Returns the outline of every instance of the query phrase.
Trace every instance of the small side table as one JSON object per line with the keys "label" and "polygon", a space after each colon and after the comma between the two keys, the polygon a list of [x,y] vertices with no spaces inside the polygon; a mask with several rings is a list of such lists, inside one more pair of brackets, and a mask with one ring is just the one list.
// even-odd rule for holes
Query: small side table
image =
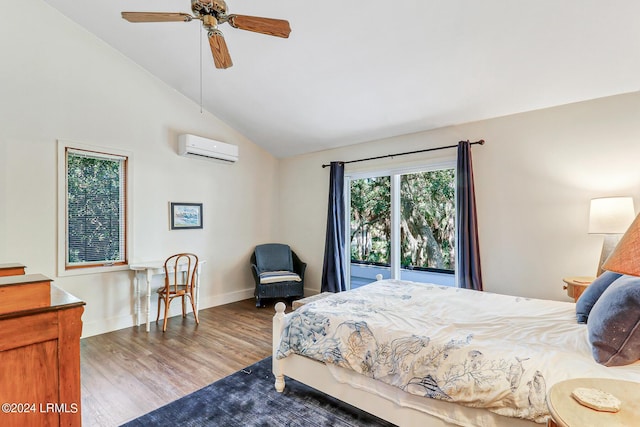
{"label": "small side table", "polygon": [[[553,427],[618,426],[636,426],[640,417],[640,383],[620,380],[599,378],[580,378],[562,381],[553,385],[547,396],[547,405],[554,420],[549,420],[547,426]],[[571,392],[577,387],[595,388],[613,394],[621,401],[621,410],[615,413],[598,411],[581,405],[571,396]]]}
{"label": "small side table", "polygon": [[566,285],[562,288],[567,291],[568,296],[573,297],[576,302],[580,296],[584,291],[596,278],[591,276],[573,276],[562,278]]}

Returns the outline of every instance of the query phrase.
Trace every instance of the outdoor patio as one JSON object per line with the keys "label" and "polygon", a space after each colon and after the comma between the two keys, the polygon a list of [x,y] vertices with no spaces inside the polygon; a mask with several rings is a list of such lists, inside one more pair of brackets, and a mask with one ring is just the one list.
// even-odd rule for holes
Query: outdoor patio
{"label": "outdoor patio", "polygon": [[[377,274],[381,274],[385,280],[391,277],[390,267],[355,263],[350,263],[350,277],[351,289],[355,289],[375,281]],[[417,270],[401,269],[401,279],[411,281],[426,283],[431,283],[446,286],[455,287],[455,275],[448,273],[433,272]]]}

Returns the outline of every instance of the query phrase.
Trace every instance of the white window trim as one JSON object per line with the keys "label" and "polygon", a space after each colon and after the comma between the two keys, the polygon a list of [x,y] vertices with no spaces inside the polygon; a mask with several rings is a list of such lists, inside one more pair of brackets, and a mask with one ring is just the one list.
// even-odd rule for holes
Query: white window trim
{"label": "white window trim", "polygon": [[441,159],[437,162],[430,163],[414,166],[369,170],[365,172],[359,172],[345,173],[345,177],[347,177],[351,180],[377,177],[382,176],[389,176],[425,172],[446,169],[456,169],[456,158],[453,159],[443,160]]}
{"label": "white window trim", "polygon": [[[425,172],[446,169],[456,169],[457,160],[455,158],[444,160],[440,159],[436,162],[404,167],[375,169],[362,172],[345,173],[344,187],[345,213],[348,216],[345,219],[345,236],[350,236],[350,227],[351,181],[359,179],[363,179],[384,176],[389,176],[391,180],[391,198],[396,200],[396,209],[393,209],[394,204],[392,202],[391,221],[391,279],[400,279],[401,271],[401,267],[399,262],[400,240],[394,238],[395,234],[399,228],[400,215],[399,208],[399,203],[400,195],[398,190],[400,183],[400,175],[407,174]],[[347,279],[350,288],[350,263],[351,243],[350,239],[345,239],[345,260]],[[457,268],[454,272],[457,284]],[[457,228],[455,231],[457,239]]]}
{"label": "white window trim", "polygon": [[345,239],[343,251],[343,262],[346,267],[345,270],[345,279],[346,281],[345,286],[348,291],[351,287],[351,254],[350,221],[351,213],[350,209],[351,203],[351,182],[354,178],[351,176],[345,174],[343,185],[344,203],[344,211],[346,218],[344,218],[344,233]]}
{"label": "white window trim", "polygon": [[[132,240],[133,230],[132,225],[133,205],[132,200],[133,176],[133,152],[113,148],[90,145],[66,140],[58,140],[57,152],[57,188],[58,192],[57,197],[57,273],[57,277],[75,276],[129,270],[128,262],[132,259]],[[66,229],[67,225],[66,216],[67,195],[66,190],[66,149],[75,149],[113,155],[127,157],[126,168],[126,174],[127,178],[125,191],[126,201],[126,233],[127,265],[102,266],[68,269],[66,267],[66,252],[67,248],[66,239]]]}

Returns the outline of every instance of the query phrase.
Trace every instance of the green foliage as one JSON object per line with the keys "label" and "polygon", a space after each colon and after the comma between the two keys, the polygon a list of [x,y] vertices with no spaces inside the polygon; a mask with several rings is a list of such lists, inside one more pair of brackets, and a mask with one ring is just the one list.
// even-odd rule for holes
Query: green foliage
{"label": "green foliage", "polygon": [[425,267],[454,270],[455,258],[454,250],[455,238],[455,175],[453,169],[446,169],[405,175],[401,176],[401,257],[403,266]]}
{"label": "green foliage", "polygon": [[67,181],[68,231],[68,263],[112,261],[119,260],[121,243],[120,223],[121,215],[121,160],[101,159],[76,155],[69,153],[67,161],[68,168]]}
{"label": "green foliage", "polygon": [[[424,267],[453,270],[455,266],[454,240],[455,236],[455,175],[452,169],[402,175],[400,184],[401,190],[401,266],[406,267]],[[362,261],[390,264],[390,177],[378,177],[351,181],[351,260]]]}
{"label": "green foliage", "polygon": [[390,217],[390,177],[376,177],[351,181],[351,258],[357,260],[390,264],[390,232],[391,228]]}

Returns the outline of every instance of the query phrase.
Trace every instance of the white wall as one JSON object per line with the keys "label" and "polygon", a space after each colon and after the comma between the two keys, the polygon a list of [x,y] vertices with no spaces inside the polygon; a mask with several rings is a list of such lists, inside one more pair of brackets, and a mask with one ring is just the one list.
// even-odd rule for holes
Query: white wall
{"label": "white wall", "polygon": [[[0,262],[26,263],[29,273],[46,273],[59,286],[88,302],[83,316],[85,336],[129,326],[133,323],[132,281],[129,272],[56,278],[56,139],[66,139],[94,145],[130,150],[134,153],[133,192],[133,260],[161,259],[172,253],[190,249],[208,261],[203,271],[202,308],[253,296],[253,284],[247,264],[254,245],[270,241],[288,242],[308,265],[307,288],[317,291],[320,286],[327,203],[328,170],[320,165],[332,160],[347,160],[456,143],[459,139],[486,139],[487,145],[473,148],[479,213],[483,272],[486,290],[510,294],[568,300],[562,289],[562,276],[595,274],[602,238],[586,234],[590,198],[611,195],[632,195],[640,203],[640,93],[630,94],[383,140],[349,147],[278,160],[170,88],[39,0],[30,0],[26,19],[24,2],[3,2],[0,15],[0,224]],[[240,161],[234,165],[222,165],[176,156],[176,136],[184,131],[240,145]],[[172,201],[204,202],[204,230],[168,231],[168,203]],[[441,152],[347,166],[347,172],[432,161],[437,157],[451,158],[455,153]],[[185,194],[181,190],[180,180],[193,184]]]}
{"label": "white wall", "polygon": [[[634,197],[637,211],[640,205],[640,92],[440,129],[281,160],[280,184],[281,204],[288,207],[279,217],[283,240],[291,242],[302,258],[310,263],[307,286],[313,292],[320,289],[328,190],[328,169],[322,169],[321,164],[334,160],[349,160],[432,147],[455,144],[460,140],[486,139],[485,146],[473,146],[473,153],[481,246],[481,257],[485,290],[515,295],[563,300],[570,300],[562,289],[562,276],[595,274],[603,237],[587,234],[589,202],[592,197],[629,195]],[[436,161],[436,157],[456,156],[454,148],[449,153],[439,152],[347,165],[346,172]]]}
{"label": "white wall", "polygon": [[[42,273],[54,279],[54,283],[87,302],[83,318],[85,336],[133,325],[132,277],[129,272],[84,275],[75,277],[56,277],[56,187],[56,140],[60,139],[133,151],[133,260],[163,259],[174,252],[192,251],[207,260],[202,274],[201,308],[252,297],[253,283],[248,264],[250,253],[256,244],[273,240],[277,195],[277,160],[213,116],[160,81],[41,1],[31,1],[28,8],[21,2],[3,2],[0,15],[0,51],[3,55],[0,70],[0,263],[19,262],[27,265],[27,273]],[[191,133],[240,145],[240,160],[235,166],[179,157],[176,152],[179,133]],[[170,201],[204,203],[204,230],[168,231],[168,205]],[[179,304],[174,304],[174,314],[179,311]]]}

